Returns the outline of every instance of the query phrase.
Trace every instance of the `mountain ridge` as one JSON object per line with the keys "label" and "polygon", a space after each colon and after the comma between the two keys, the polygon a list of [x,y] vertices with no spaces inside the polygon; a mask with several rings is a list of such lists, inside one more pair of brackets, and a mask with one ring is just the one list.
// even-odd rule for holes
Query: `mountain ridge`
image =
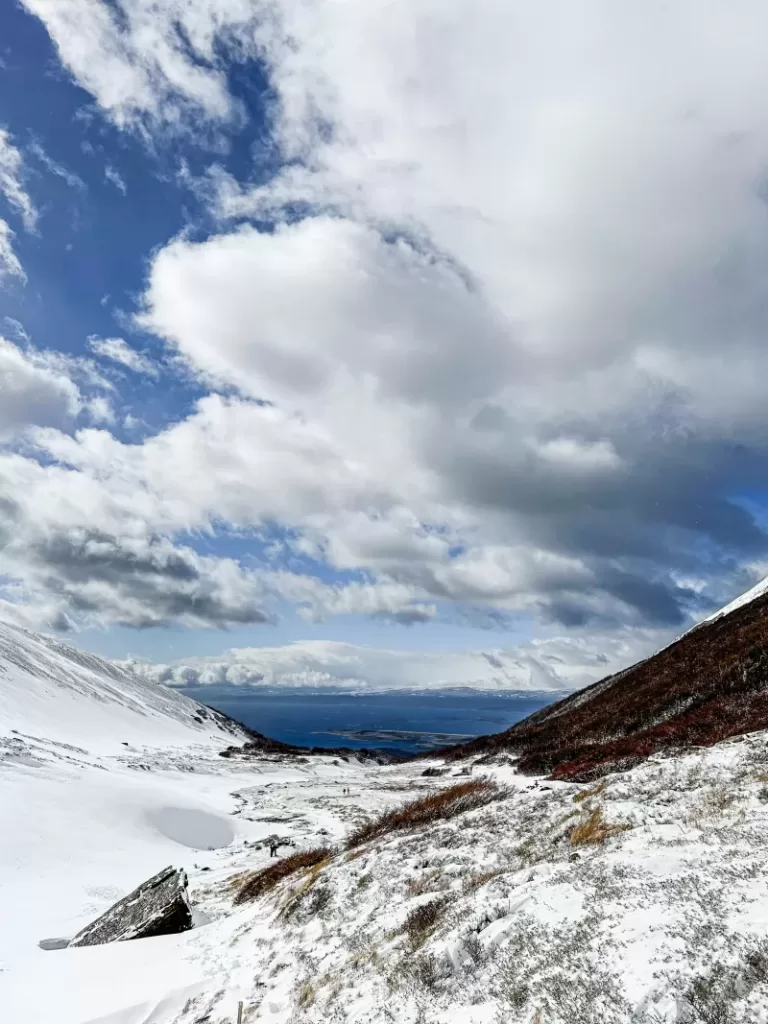
{"label": "mountain ridge", "polygon": [[768,728],[768,581],[763,581],[655,654],[622,671],[609,676],[541,710],[502,733],[485,736],[440,753],[451,760],[506,751],[516,754],[518,770],[530,774],[550,774],[553,779],[588,781],[612,771],[631,768],[655,753],[699,746],[710,746],[726,738]]}
{"label": "mountain ridge", "polygon": [[0,620],[0,741],[13,733],[40,734],[49,739],[79,744],[100,752],[116,751],[127,743],[150,746],[202,743],[224,746],[236,739],[244,741],[250,738],[246,730],[226,716],[168,688],[146,680],[102,658],[67,645],[55,639]]}

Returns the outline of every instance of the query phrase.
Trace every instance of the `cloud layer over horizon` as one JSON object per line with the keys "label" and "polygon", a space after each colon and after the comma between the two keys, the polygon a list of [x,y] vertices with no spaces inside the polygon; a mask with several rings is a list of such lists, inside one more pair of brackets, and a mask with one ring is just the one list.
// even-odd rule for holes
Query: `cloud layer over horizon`
{"label": "cloud layer over horizon", "polygon": [[598,652],[593,643],[575,637],[521,644],[512,649],[493,647],[482,650],[450,651],[414,651],[392,650],[332,641],[300,641],[278,647],[236,648],[216,656],[187,658],[168,664],[157,664],[128,659],[119,663],[158,683],[193,691],[196,687],[236,690],[290,689],[365,692],[445,690],[458,688],[555,694],[575,690],[616,671],[636,657],[638,648],[615,636],[605,637]]}
{"label": "cloud layer over horizon", "polygon": [[[538,634],[580,658],[578,644],[603,645],[617,661],[681,630],[766,572],[768,425],[765,415],[768,237],[768,70],[760,44],[768,11],[756,3],[620,6],[599,0],[541,3],[378,0],[356,7],[318,0],[297,5],[278,0],[21,0],[50,36],[62,67],[88,98],[87,114],[140,145],[149,165],[163,147],[178,154],[176,187],[200,205],[183,230],[143,252],[143,283],[130,308],[116,308],[114,332],[89,331],[77,356],[11,336],[0,340],[0,523],[2,608],[19,621],[56,628],[265,626],[294,613],[314,622],[336,616],[369,616],[401,626],[449,622]],[[9,213],[0,223],[0,268],[18,289],[26,271],[14,247],[14,233],[45,233],[45,208],[34,196],[34,159],[82,193],[80,179],[1,130],[0,185]],[[128,390],[160,396],[184,388],[186,408],[147,428],[140,402],[124,403]],[[125,183],[116,147],[104,175],[121,202],[143,202]],[[225,158],[255,119],[259,134],[235,173]],[[258,107],[237,84],[245,75],[263,80]],[[530,671],[530,654],[520,647],[519,672]]]}

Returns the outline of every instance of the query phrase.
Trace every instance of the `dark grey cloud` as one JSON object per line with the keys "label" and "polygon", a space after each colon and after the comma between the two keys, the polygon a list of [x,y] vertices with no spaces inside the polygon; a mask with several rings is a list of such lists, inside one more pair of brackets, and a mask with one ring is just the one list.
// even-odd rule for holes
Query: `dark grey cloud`
{"label": "dark grey cloud", "polygon": [[[260,585],[237,567],[220,560],[202,557],[189,548],[179,547],[162,537],[138,538],[118,537],[97,529],[74,529],[41,536],[34,533],[23,541],[19,535],[4,551],[11,567],[23,562],[28,587],[61,603],[60,611],[54,616],[54,628],[71,628],[72,624],[66,610],[99,620],[137,628],[162,626],[174,623],[221,628],[239,624],[261,624],[275,621],[263,603]],[[18,512],[9,502],[6,507],[18,522]]]}
{"label": "dark grey cloud", "polygon": [[127,577],[133,577],[151,582],[155,578],[176,583],[199,582],[200,570],[194,563],[190,552],[182,552],[155,538],[134,548],[127,547],[129,542],[95,529],[56,534],[30,543],[30,550],[40,562],[73,583],[96,580],[112,584],[119,583]]}
{"label": "dark grey cloud", "polygon": [[[631,608],[637,621],[652,626],[678,626],[710,609],[720,596],[697,593],[684,580],[691,575],[731,579],[736,589],[749,584],[751,578],[734,567],[768,555],[768,533],[740,496],[761,491],[768,476],[768,437],[752,436],[752,444],[700,439],[682,431],[672,432],[660,444],[652,428],[632,433],[619,426],[611,436],[608,423],[604,433],[611,440],[618,459],[615,471],[603,474],[578,466],[548,466],[534,453],[515,455],[520,429],[505,423],[501,439],[492,444],[447,450],[436,444],[430,452],[452,497],[471,507],[489,510],[496,518],[495,536],[517,535],[536,546],[576,560],[590,571],[576,578],[568,573],[541,575],[534,584],[544,616],[567,626],[622,620],[621,608],[603,609],[593,598],[603,592]],[[404,570],[409,577],[424,576],[420,566]]]}

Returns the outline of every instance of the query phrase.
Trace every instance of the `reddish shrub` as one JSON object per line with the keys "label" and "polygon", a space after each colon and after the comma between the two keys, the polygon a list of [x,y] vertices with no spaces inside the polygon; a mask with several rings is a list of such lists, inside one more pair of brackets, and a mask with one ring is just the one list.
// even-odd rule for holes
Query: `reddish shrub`
{"label": "reddish shrub", "polygon": [[293,854],[249,875],[239,889],[234,899],[234,904],[240,904],[254,900],[275,888],[282,880],[302,870],[311,868],[329,858],[333,851],[328,847],[318,847]]}
{"label": "reddish shrub", "polygon": [[728,737],[768,728],[768,594],[718,619],[702,624],[654,656],[625,671],[600,682],[533,715],[504,732],[439,752],[448,760],[509,750],[519,755],[518,769],[531,774],[552,774],[553,778],[587,781],[610,771],[624,770],[661,751],[711,745]]}
{"label": "reddish shrub", "polygon": [[480,807],[503,795],[503,790],[488,780],[472,780],[442,790],[425,797],[414,800],[361,826],[352,833],[347,841],[347,848],[351,849],[387,833],[413,829],[440,820],[446,820],[464,812]]}

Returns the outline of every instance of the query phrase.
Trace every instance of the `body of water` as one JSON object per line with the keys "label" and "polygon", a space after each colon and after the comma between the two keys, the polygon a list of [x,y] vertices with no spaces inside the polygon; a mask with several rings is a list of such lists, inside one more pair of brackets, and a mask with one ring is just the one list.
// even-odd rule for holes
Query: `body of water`
{"label": "body of water", "polygon": [[418,752],[503,730],[557,699],[563,695],[459,690],[354,694],[339,691],[296,689],[244,690],[231,687],[198,687],[183,690],[188,696],[218,709],[264,735],[288,743],[301,746],[362,748],[367,747]]}

